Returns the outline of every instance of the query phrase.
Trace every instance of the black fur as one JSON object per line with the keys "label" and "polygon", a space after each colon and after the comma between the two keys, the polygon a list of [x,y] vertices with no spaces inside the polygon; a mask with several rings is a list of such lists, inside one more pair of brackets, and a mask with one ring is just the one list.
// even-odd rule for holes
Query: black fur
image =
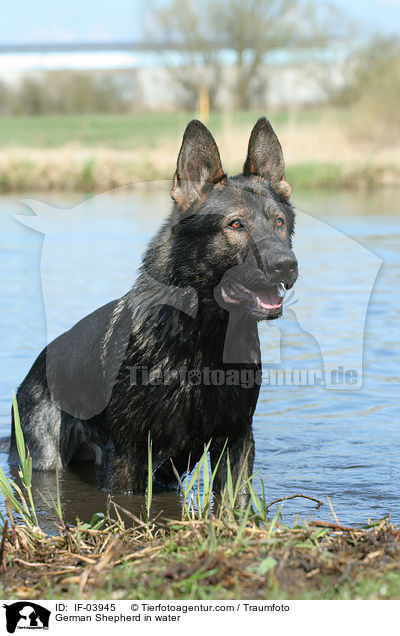
{"label": "black fur", "polygon": [[[246,478],[252,471],[254,452],[252,419],[259,393],[260,353],[257,320],[278,318],[282,311],[276,298],[278,282],[290,288],[297,278],[297,262],[290,246],[294,225],[294,211],[288,200],[290,189],[285,180],[282,149],[269,123],[262,117],[253,128],[243,174],[229,179],[222,169],[218,149],[209,131],[199,121],[192,121],[185,131],[171,193],[174,203],[171,216],[148,246],[138,280],[124,297],[93,312],[43,350],[18,390],[17,397],[23,430],[35,470],[53,470],[75,461],[95,460],[103,467],[105,488],[118,491],[143,491],[146,485],[148,436],[151,440],[155,482],[164,487],[177,486],[170,459],[181,475],[196,463],[209,440],[211,460],[214,466],[227,440],[234,478],[242,467]],[[236,380],[222,383],[203,379],[205,371],[228,375]],[[215,485],[218,490],[224,484],[227,464],[223,459]],[[10,462],[18,463],[14,431],[12,427]],[[239,374],[257,378],[251,387],[236,382]],[[160,383],[158,377],[169,371],[169,380]],[[145,381],[143,370],[151,372],[151,383]]]}

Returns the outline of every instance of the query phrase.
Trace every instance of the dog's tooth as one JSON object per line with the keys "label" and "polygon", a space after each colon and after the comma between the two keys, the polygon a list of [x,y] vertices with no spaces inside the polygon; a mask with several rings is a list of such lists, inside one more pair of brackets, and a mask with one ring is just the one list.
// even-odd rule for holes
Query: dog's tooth
{"label": "dog's tooth", "polygon": [[285,287],[284,283],[279,283],[278,286],[278,294],[280,297],[284,297],[286,295],[286,291],[287,291]]}
{"label": "dog's tooth", "polygon": [[257,307],[261,308],[261,301],[259,297],[258,296],[256,297]]}

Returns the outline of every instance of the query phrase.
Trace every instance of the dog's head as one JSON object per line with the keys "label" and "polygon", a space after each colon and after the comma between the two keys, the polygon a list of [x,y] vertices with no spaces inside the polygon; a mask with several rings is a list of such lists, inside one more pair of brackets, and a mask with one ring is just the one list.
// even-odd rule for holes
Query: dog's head
{"label": "dog's head", "polygon": [[282,313],[284,291],[292,287],[298,276],[297,260],[291,248],[291,241],[294,229],[294,211],[289,202],[290,188],[285,178],[284,162],[281,146],[270,124],[265,118],[260,118],[251,132],[247,155],[242,174],[229,178],[225,175],[216,143],[208,130],[201,122],[194,120],[187,125],[178,159],[171,194],[175,203],[173,255],[176,282],[193,286],[200,294],[213,296],[222,307],[230,311],[246,311],[259,320],[278,318]]}

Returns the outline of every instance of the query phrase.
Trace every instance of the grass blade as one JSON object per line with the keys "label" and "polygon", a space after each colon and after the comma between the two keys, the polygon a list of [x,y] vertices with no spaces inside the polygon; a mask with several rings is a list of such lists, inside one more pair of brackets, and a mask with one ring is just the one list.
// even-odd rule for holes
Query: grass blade
{"label": "grass blade", "polygon": [[150,519],[151,506],[152,502],[153,490],[153,474],[152,451],[152,443],[150,435],[150,430],[148,436],[148,468],[147,489],[146,510],[148,519]]}
{"label": "grass blade", "polygon": [[14,428],[18,453],[22,464],[24,464],[26,459],[24,439],[21,426],[18,406],[17,402],[16,397],[13,390],[12,395],[12,400],[14,420]]}

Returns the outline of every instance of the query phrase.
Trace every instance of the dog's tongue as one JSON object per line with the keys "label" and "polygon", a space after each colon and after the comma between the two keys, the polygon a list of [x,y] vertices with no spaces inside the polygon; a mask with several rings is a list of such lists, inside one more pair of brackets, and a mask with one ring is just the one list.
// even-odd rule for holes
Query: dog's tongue
{"label": "dog's tongue", "polygon": [[282,306],[283,302],[283,297],[279,293],[278,287],[271,287],[253,292],[254,299],[256,303],[264,309],[276,309]]}

